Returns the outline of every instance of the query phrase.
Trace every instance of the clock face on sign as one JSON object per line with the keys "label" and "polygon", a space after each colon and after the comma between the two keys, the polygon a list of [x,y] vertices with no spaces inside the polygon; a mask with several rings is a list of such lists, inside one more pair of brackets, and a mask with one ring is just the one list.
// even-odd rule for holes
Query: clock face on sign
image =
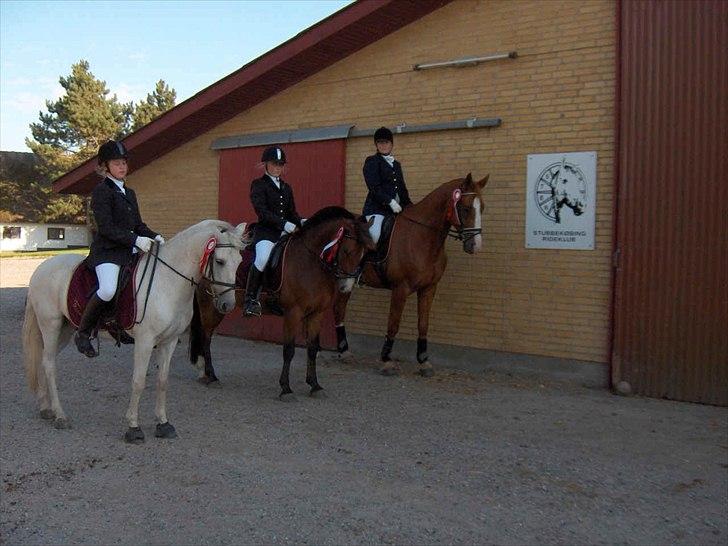
{"label": "clock face on sign", "polygon": [[549,165],[540,173],[536,181],[534,194],[536,203],[541,214],[553,222],[557,222],[557,212],[564,204],[579,203],[583,204],[587,203],[587,186],[584,174],[577,166],[563,160]]}

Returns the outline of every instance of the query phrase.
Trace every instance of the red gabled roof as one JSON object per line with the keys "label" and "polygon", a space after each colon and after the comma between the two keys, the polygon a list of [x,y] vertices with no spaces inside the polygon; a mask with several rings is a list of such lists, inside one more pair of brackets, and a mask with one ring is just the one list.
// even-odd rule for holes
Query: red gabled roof
{"label": "red gabled roof", "polygon": [[[133,156],[134,167],[139,168],[212,128],[340,60],[450,2],[452,0],[360,0],[307,29],[291,39],[198,93],[124,139],[125,144]],[[89,193],[99,179],[95,172],[96,156],[53,182],[53,190],[62,193]]]}

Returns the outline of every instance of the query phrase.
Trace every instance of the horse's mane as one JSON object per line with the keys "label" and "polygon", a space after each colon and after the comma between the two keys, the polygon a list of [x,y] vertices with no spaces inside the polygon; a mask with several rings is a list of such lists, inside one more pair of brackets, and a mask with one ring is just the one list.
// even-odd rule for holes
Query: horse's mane
{"label": "horse's mane", "polygon": [[303,226],[299,229],[298,233],[304,234],[322,224],[331,220],[340,219],[346,219],[353,220],[357,217],[345,208],[338,206],[329,206],[319,210],[306,221]]}
{"label": "horse's mane", "polygon": [[209,219],[190,226],[175,235],[173,239],[179,238],[183,240],[191,234],[206,229],[215,229],[231,244],[236,248],[242,250],[244,245],[242,238],[231,236],[237,227],[225,221],[214,219]]}

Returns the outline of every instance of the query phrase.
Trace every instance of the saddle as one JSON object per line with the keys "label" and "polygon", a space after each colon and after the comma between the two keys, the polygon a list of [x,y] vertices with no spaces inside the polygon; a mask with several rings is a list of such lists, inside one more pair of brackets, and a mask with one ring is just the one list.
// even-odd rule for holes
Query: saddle
{"label": "saddle", "polygon": [[386,264],[391,246],[391,241],[396,225],[397,216],[393,215],[386,215],[382,223],[380,236],[376,249],[365,254],[362,260],[362,265],[369,265],[374,269],[384,286],[389,286],[386,277]]}
{"label": "saddle", "polygon": [[[135,278],[140,254],[135,254],[133,262],[121,268],[117,285],[117,291],[107,310],[98,321],[97,329],[105,329],[118,340],[121,331],[130,329],[134,326],[136,315],[136,303],[134,295]],[[69,318],[74,327],[78,327],[86,305],[98,288],[98,280],[95,272],[86,259],[75,268],[70,282],[67,295],[67,306],[69,313]]]}
{"label": "saddle", "polygon": [[[283,273],[285,266],[285,254],[290,238],[286,234],[274,246],[263,274],[262,292],[260,300],[266,313],[282,316],[283,312],[278,302],[279,293],[282,283]],[[255,249],[252,245],[241,251],[242,259],[236,273],[236,286],[245,290],[247,283],[247,279],[250,268],[255,260]]]}

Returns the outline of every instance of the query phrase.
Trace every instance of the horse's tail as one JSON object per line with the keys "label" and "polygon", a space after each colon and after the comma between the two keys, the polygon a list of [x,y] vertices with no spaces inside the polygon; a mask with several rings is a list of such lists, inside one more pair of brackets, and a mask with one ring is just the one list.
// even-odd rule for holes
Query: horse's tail
{"label": "horse's tail", "polygon": [[22,331],[23,357],[26,376],[30,390],[36,393],[38,386],[38,374],[42,373],[39,368],[42,360],[43,342],[41,331],[38,322],[37,317],[32,304],[30,298],[26,298],[26,304],[24,321]]}
{"label": "horse's tail", "polygon": [[197,362],[199,356],[204,356],[204,333],[202,325],[201,315],[197,295],[195,293],[193,300],[193,316],[190,324],[189,343],[189,357],[190,361],[194,366]]}

